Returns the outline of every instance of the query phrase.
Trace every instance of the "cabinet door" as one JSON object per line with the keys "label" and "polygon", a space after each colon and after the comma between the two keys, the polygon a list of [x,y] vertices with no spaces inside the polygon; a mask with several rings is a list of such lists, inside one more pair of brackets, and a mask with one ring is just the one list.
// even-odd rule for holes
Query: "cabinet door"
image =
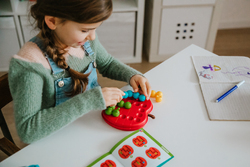
{"label": "cabinet door", "polygon": [[174,54],[192,44],[195,44],[203,48],[205,48],[212,15],[213,10],[213,6],[198,6],[194,7],[179,7],[167,8],[163,9],[162,13],[162,17],[160,33],[159,50],[159,55],[169,55]]}
{"label": "cabinet door", "polygon": [[108,20],[104,21],[102,25],[101,26],[97,28],[97,32],[99,39],[102,44],[111,55],[117,58],[122,61],[126,59],[130,59],[134,57],[135,37],[135,12],[126,12],[122,13],[113,13]]}
{"label": "cabinet door", "polygon": [[[39,31],[34,29],[31,25],[30,21],[29,21],[27,16],[20,16],[19,19],[20,19],[20,23],[22,31],[24,42],[28,42],[28,41],[39,33]],[[31,22],[33,21],[32,19]]]}
{"label": "cabinet door", "polygon": [[17,34],[16,28],[15,26],[13,17],[0,17],[0,71],[8,71],[9,67],[9,63],[12,56],[16,54],[18,52],[20,48],[18,39]]}

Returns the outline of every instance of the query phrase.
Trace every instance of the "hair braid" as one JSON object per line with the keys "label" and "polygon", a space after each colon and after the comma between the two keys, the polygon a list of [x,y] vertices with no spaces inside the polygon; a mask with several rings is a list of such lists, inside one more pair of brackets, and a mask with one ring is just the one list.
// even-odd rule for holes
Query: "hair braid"
{"label": "hair braid", "polygon": [[81,93],[85,91],[88,83],[88,78],[87,78],[90,74],[91,73],[85,74],[84,74],[72,69],[73,68],[67,68],[69,67],[65,59],[64,54],[66,54],[68,52],[63,49],[62,49],[55,45],[55,41],[56,39],[53,30],[49,29],[45,23],[44,21],[42,25],[41,34],[42,40],[43,40],[46,47],[46,52],[60,68],[64,69],[68,69],[68,73],[69,72],[74,83],[73,88],[74,89],[70,92],[67,92],[69,96],[73,96],[77,94]]}

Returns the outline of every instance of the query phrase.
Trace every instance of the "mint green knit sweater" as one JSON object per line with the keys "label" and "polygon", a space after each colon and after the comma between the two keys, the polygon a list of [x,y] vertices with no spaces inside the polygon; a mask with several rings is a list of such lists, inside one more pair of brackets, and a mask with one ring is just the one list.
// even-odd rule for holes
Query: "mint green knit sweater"
{"label": "mint green knit sweater", "polygon": [[[44,56],[41,51],[37,46],[37,45],[31,42],[27,42],[21,49],[18,54],[11,59],[9,73],[9,84],[14,103],[14,110],[16,126],[18,134],[22,141],[26,143],[31,143],[47,136],[56,131],[92,110],[102,110],[106,108],[105,102],[101,91],[101,87],[97,87],[81,94],[75,96],[63,103],[55,107],[55,96],[54,81],[62,76],[63,74],[53,75],[49,66]],[[140,74],[141,73],[120,62],[115,59],[109,54],[107,52],[99,42],[98,37],[93,41],[89,41],[94,52],[94,58],[97,64],[97,68],[101,74],[105,77],[122,81],[129,83],[131,77],[136,74]],[[88,65],[92,60],[89,56],[84,56],[75,51],[75,55],[69,54],[66,60],[70,67],[78,71],[83,72],[86,70]],[[70,75],[66,72],[65,77]]]}

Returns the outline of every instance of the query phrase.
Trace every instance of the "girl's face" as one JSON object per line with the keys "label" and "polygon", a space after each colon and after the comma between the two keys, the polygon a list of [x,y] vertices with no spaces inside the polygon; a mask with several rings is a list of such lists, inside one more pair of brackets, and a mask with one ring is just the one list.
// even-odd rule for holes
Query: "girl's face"
{"label": "girl's face", "polygon": [[102,23],[102,22],[87,24],[79,23],[71,21],[65,21],[65,22],[57,24],[56,26],[55,33],[56,34],[59,45],[59,46],[64,47],[72,47],[77,48],[82,46],[86,41],[95,39],[95,34],[96,28],[100,26]]}

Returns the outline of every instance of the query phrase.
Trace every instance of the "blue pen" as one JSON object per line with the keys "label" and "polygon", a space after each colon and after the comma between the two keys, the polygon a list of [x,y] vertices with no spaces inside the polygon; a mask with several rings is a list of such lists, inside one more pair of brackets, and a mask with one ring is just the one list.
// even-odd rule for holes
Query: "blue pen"
{"label": "blue pen", "polygon": [[216,100],[216,104],[217,103],[219,102],[231,93],[239,87],[246,81],[244,80],[242,81],[229,90],[224,94]]}

